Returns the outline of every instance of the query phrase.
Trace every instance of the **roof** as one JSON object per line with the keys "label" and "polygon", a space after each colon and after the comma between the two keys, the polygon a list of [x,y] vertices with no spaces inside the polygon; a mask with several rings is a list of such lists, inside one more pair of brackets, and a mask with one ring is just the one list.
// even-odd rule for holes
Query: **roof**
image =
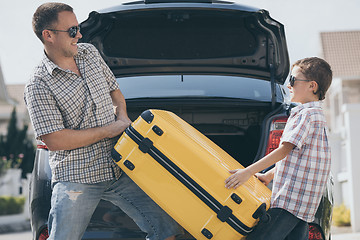
{"label": "roof", "polygon": [[331,65],[333,72],[333,77],[360,77],[360,31],[347,31],[345,32],[325,32],[321,33],[321,38],[323,54],[324,59]]}
{"label": "roof", "polygon": [[6,86],[4,81],[4,77],[2,73],[1,64],[0,67],[0,104],[8,104],[9,100],[8,94],[6,88]]}
{"label": "roof", "polygon": [[16,105],[17,109],[21,110],[25,110],[26,106],[25,107],[24,97],[23,99],[24,94],[25,84],[8,84],[7,86],[6,84],[8,94],[11,99],[16,102]]}

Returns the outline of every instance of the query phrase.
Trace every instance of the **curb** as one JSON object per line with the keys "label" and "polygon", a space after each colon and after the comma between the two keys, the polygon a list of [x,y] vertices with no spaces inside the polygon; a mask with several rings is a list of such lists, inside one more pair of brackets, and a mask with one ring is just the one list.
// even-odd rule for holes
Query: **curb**
{"label": "curb", "polygon": [[27,231],[31,230],[30,221],[30,220],[25,218],[24,214],[18,214],[14,215],[0,216],[0,234],[16,232]]}

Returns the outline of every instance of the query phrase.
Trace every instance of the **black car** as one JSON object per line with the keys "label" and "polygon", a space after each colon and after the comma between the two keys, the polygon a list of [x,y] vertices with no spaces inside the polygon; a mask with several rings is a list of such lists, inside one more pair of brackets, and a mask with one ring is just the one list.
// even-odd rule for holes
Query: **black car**
{"label": "black car", "polygon": [[[223,1],[197,0],[147,0],[127,3],[119,6],[97,12],[90,13],[88,19],[81,24],[82,41],[94,44],[117,78],[121,89],[127,101],[128,114],[131,120],[135,120],[145,109],[162,109],[172,111],[203,133],[246,167],[270,152],[278,146],[280,137],[284,128],[291,105],[285,103],[286,95],[283,86],[289,72],[289,61],[283,25],[270,17],[268,11]],[[39,143],[32,177],[30,197],[31,221],[34,239],[47,239],[47,223],[51,194],[51,173],[48,162],[48,151],[45,145]],[[144,239],[145,235],[122,211],[108,202],[101,201],[93,215],[83,239]],[[330,179],[314,221],[310,226],[310,239],[330,239],[330,227],[332,207],[332,183]],[[182,239],[194,239],[188,233]]]}

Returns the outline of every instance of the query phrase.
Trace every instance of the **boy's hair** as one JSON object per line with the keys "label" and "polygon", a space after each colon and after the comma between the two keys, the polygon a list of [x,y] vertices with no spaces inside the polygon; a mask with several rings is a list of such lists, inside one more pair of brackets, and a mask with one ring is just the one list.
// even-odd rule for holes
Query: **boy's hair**
{"label": "boy's hair", "polygon": [[35,12],[33,16],[32,23],[33,30],[38,38],[43,42],[44,42],[42,35],[43,30],[47,30],[45,29],[50,28],[58,21],[58,14],[61,12],[66,11],[73,12],[73,8],[67,4],[51,2],[52,3],[45,3],[39,6]]}
{"label": "boy's hair", "polygon": [[311,80],[317,82],[318,86],[318,91],[313,93],[318,96],[319,100],[323,100],[325,99],[325,95],[332,82],[332,73],[331,66],[324,60],[320,58],[316,57],[308,57],[310,58],[306,58],[296,61],[292,66],[293,69],[296,66],[300,68],[301,69],[301,73],[308,79],[306,80]]}

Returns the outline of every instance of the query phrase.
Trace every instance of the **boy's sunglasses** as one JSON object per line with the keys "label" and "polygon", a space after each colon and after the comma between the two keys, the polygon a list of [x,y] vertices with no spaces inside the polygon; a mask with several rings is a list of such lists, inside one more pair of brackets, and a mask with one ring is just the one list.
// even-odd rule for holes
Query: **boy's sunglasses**
{"label": "boy's sunglasses", "polygon": [[67,30],[60,30],[52,29],[48,29],[46,30],[61,32],[68,32],[68,33],[71,38],[75,38],[77,34],[80,30],[80,26],[73,26],[71,27]]}
{"label": "boy's sunglasses", "polygon": [[299,81],[310,82],[313,80],[309,80],[297,79],[292,75],[290,75],[289,82],[291,87],[293,87],[295,83],[295,81]]}

